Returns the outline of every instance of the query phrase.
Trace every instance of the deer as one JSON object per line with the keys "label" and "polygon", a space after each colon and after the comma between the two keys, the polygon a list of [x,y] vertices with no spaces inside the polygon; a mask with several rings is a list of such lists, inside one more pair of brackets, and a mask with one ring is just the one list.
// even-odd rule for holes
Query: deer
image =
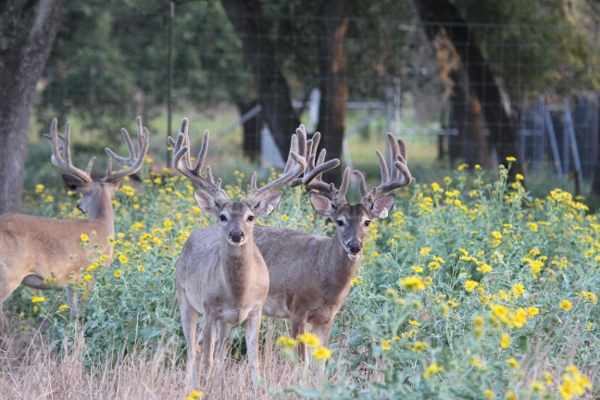
{"label": "deer", "polygon": [[[196,229],[185,243],[176,264],[176,280],[181,316],[181,321],[187,347],[186,386],[198,381],[198,370],[202,362],[205,378],[210,380],[214,362],[220,366],[224,358],[225,344],[232,325],[245,322],[245,337],[248,359],[255,396],[258,396],[260,375],[258,344],[263,305],[269,289],[269,272],[262,256],[254,241],[255,220],[269,214],[277,207],[282,197],[277,191],[302,174],[306,166],[306,159],[298,154],[305,153],[306,137],[293,135],[288,159],[282,176],[257,189],[257,173],[253,172],[250,194],[243,200],[233,202],[221,186],[221,177],[215,183],[210,167],[206,166],[206,175],[201,175],[209,143],[209,132],[205,130],[200,152],[193,168],[190,162],[190,140],[188,132],[188,120],[184,118],[176,141],[169,137],[168,141],[174,154],[171,166],[200,187],[193,194],[196,202],[203,211],[217,218],[220,225]],[[203,317],[200,331],[196,331],[200,313]]]}
{"label": "deer", "polygon": [[[62,178],[69,191],[81,193],[81,198],[76,207],[87,216],[87,219],[57,219],[21,214],[4,214],[0,216],[0,310],[3,303],[20,284],[36,289],[46,290],[57,289],[62,290],[66,285],[66,299],[73,315],[77,310],[76,295],[68,283],[79,278],[82,270],[93,262],[101,261],[108,266],[112,259],[112,245],[108,239],[114,236],[114,215],[112,205],[112,196],[120,187],[124,178],[139,171],[143,164],[148,147],[149,132],[142,125],[142,119],[138,116],[136,120],[138,131],[138,156],[126,128],[120,129],[129,152],[129,157],[121,157],[108,148],[104,149],[109,156],[107,170],[105,176],[97,181],[92,179],[91,171],[96,157],[91,158],[85,171],[73,166],[71,159],[70,144],[70,123],[66,124],[64,136],[57,133],[57,118],[52,119],[49,135],[43,136],[51,141],[52,154],[51,159],[52,164],[65,171]],[[83,234],[89,237],[88,249],[97,248],[99,254],[89,254],[81,246]],[[129,167],[112,172],[112,160]]]}
{"label": "deer", "polygon": [[[364,176],[360,171],[352,171],[357,180],[361,201],[351,206],[346,199],[351,169],[346,168],[339,189],[332,183],[323,182],[322,173],[339,165],[339,160],[334,159],[324,163],[327,151],[322,149],[317,160],[316,151],[321,136],[317,131],[306,148],[309,155],[307,168],[303,177],[292,181],[291,187],[303,185],[309,190],[309,199],[312,207],[317,214],[330,219],[336,224],[333,238],[305,233],[300,231],[259,226],[255,228],[254,238],[269,268],[270,287],[263,309],[264,316],[291,320],[291,337],[296,338],[307,331],[308,324],[312,324],[312,331],[326,347],[330,337],[335,317],[349,295],[352,280],[360,266],[364,243],[372,220],[387,217],[395,202],[395,195],[389,193],[394,189],[409,185],[414,180],[407,166],[406,143],[401,139],[395,139],[393,134],[388,132],[387,137],[393,158],[390,172],[384,157],[379,150],[374,151],[379,159],[382,183],[368,191]],[[307,347],[302,343],[298,344],[298,357],[303,363],[308,360]],[[298,130],[305,129],[302,124]]]}
{"label": "deer", "polygon": [[[339,189],[332,183],[322,181],[322,173],[338,167],[341,161],[335,158],[325,162],[326,150],[322,149],[317,158],[317,150],[321,135],[317,131],[300,151],[308,163],[303,176],[290,182],[290,187],[305,186],[309,191],[309,199],[312,207],[316,213],[332,220],[336,224],[334,238],[289,229],[255,226],[253,238],[268,267],[270,287],[262,311],[264,316],[291,320],[291,337],[296,338],[307,331],[309,323],[323,345],[327,345],[336,315],[349,295],[352,280],[359,268],[369,225],[374,218],[386,218],[395,204],[395,195],[389,193],[395,189],[409,185],[414,180],[407,166],[407,149],[404,140],[395,138],[389,131],[386,136],[391,148],[392,163],[390,171],[380,150],[375,151],[380,163],[381,184],[368,190],[364,176],[360,171],[352,171],[357,180],[361,199],[358,204],[349,205],[346,198],[351,172],[349,168],[345,169]],[[195,246],[215,246],[219,239],[216,227],[201,228],[202,234],[192,233],[187,240]],[[308,352],[304,343],[298,343],[298,357],[303,362],[308,362]],[[303,124],[296,131],[296,137],[306,137],[306,130]]]}

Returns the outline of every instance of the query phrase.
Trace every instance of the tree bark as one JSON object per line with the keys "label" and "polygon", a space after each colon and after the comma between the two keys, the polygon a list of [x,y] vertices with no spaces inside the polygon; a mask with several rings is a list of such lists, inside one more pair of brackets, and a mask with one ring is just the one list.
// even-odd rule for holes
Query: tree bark
{"label": "tree bark", "polygon": [[[345,127],[346,105],[348,98],[348,85],[346,73],[346,61],[344,47],[344,42],[348,25],[347,13],[348,9],[348,0],[324,0],[323,5],[323,10],[321,14],[318,43],[321,99],[319,114],[318,130],[322,133],[323,141],[323,146],[327,151],[329,158],[341,158]],[[325,182],[332,182],[338,185],[341,181],[341,170],[339,167],[334,170],[324,173]]]}
{"label": "tree bark", "polygon": [[487,139],[485,135],[484,124],[481,104],[477,96],[468,84],[468,79],[464,69],[461,64],[458,68],[450,72],[449,76],[454,82],[454,86],[449,99],[451,104],[451,113],[449,127],[458,130],[458,136],[451,136],[449,146],[450,157],[453,161],[457,158],[461,158],[471,167],[478,164],[486,168],[493,168]]}
{"label": "tree bark", "polygon": [[0,86],[2,94],[0,98],[0,139],[3,144],[0,148],[0,214],[10,212],[20,212],[22,207],[21,198],[23,186],[23,175],[28,146],[27,130],[32,102],[38,80],[42,72],[60,24],[66,0],[8,0],[0,12]]}
{"label": "tree bark", "polygon": [[517,131],[508,113],[504,107],[499,86],[495,81],[489,65],[484,57],[473,33],[454,5],[448,0],[413,0],[420,18],[424,25],[425,31],[430,41],[443,29],[449,39],[455,47],[467,72],[470,86],[479,98],[490,134],[488,138],[490,143],[496,149],[500,163],[507,164],[506,157],[517,157],[517,162],[513,163],[510,173],[512,178],[518,173],[522,173],[522,166],[519,159]]}
{"label": "tree bark", "polygon": [[262,113],[278,147],[284,157],[288,153],[291,142],[291,136],[300,123],[299,119],[292,106],[289,89],[285,78],[280,68],[274,45],[264,27],[264,17],[259,0],[222,0],[225,11],[243,45],[244,56],[251,67],[256,81],[258,100],[262,107]]}

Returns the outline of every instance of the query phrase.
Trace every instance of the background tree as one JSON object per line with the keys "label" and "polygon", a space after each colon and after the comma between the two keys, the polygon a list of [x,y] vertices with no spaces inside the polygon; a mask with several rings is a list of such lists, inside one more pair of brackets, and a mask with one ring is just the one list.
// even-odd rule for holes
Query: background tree
{"label": "background tree", "polygon": [[36,86],[51,48],[60,23],[66,0],[9,0],[0,2],[0,85],[2,92],[0,99],[0,139],[4,145],[0,147],[0,209],[0,213],[21,212],[21,197],[23,185],[23,174],[28,145],[27,131],[32,101]]}

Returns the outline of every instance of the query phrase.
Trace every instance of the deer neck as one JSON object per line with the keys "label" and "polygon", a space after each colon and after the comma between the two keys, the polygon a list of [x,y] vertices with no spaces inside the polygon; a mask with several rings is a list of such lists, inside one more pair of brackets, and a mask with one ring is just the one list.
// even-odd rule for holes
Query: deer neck
{"label": "deer neck", "polygon": [[112,203],[112,199],[110,195],[105,193],[102,197],[98,198],[96,202],[88,211],[88,220],[95,221],[101,223],[104,228],[104,232],[106,232],[107,237],[109,236],[114,237],[115,233],[114,228],[114,213]]}
{"label": "deer neck", "polygon": [[255,246],[253,240],[249,239],[244,245],[238,246],[233,246],[229,244],[226,238],[222,236],[221,243],[221,266],[225,278],[228,283],[228,289],[232,297],[241,300],[253,285],[255,272],[255,260],[254,256]]}
{"label": "deer neck", "polygon": [[332,297],[336,297],[343,296],[344,300],[351,286],[351,282],[359,268],[361,259],[355,260],[350,259],[342,243],[342,239],[337,231],[334,238],[326,244],[328,248],[322,253],[329,256],[329,260],[327,264],[331,272],[327,274],[328,285],[331,289],[329,292]]}

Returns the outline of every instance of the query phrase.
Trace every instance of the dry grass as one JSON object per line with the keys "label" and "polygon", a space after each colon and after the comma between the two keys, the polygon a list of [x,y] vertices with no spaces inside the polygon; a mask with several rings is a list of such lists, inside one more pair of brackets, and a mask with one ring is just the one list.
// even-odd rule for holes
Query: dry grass
{"label": "dry grass", "polygon": [[[9,320],[8,325],[0,333],[0,399],[182,399],[189,394],[189,389],[184,386],[185,365],[178,357],[173,343],[166,343],[154,352],[143,350],[110,360],[90,364],[84,338],[80,333],[69,347],[63,342],[63,351],[59,353],[49,340],[39,333],[25,334],[12,327],[19,325]],[[282,357],[274,346],[271,333],[268,337],[261,359],[262,374],[268,383],[260,398],[272,398],[275,393],[282,393],[284,388],[301,385],[314,387],[320,380],[305,369]],[[216,382],[201,388],[209,399],[254,399],[250,374],[245,358],[240,362],[227,358],[223,371],[224,388]]]}

